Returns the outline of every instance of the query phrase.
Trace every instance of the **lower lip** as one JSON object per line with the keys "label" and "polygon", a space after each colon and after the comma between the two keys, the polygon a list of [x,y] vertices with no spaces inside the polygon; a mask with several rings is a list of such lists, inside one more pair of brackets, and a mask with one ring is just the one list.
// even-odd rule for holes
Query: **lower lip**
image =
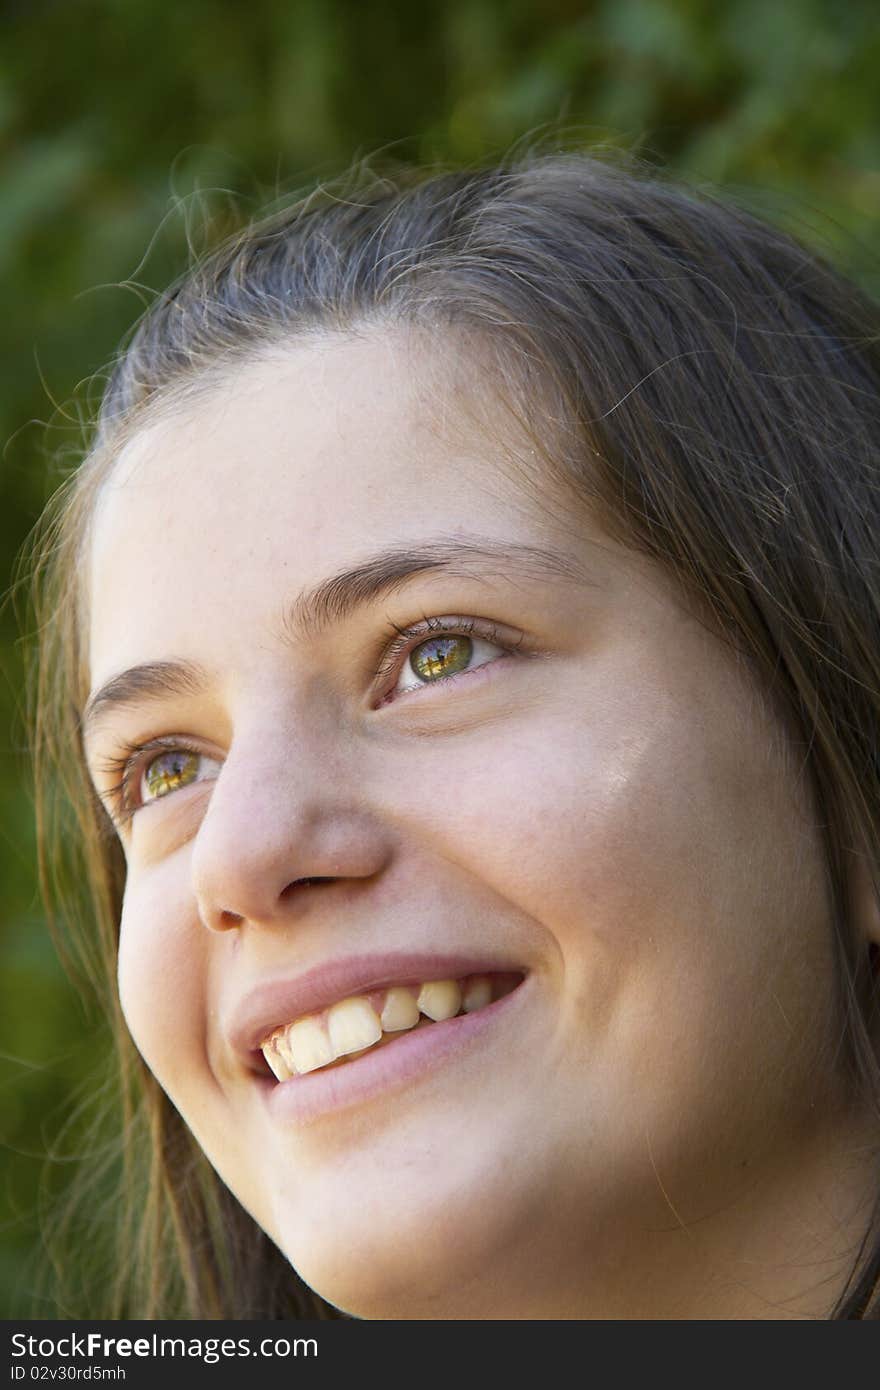
{"label": "lower lip", "polygon": [[483,1009],[401,1034],[391,1042],[339,1066],[302,1075],[280,1083],[266,1076],[258,1080],[273,1120],[289,1124],[307,1124],[329,1115],[362,1105],[414,1083],[478,1045],[484,1044],[484,1035],[504,1021],[514,1022],[528,992],[528,977],[516,989]]}

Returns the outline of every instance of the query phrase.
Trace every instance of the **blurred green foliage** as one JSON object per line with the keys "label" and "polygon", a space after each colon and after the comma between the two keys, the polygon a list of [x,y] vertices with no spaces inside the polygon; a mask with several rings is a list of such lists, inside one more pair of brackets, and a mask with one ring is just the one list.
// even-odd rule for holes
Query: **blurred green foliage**
{"label": "blurred green foliage", "polygon": [[[98,374],[148,297],[184,267],[189,240],[201,245],[206,207],[214,236],[278,193],[340,170],[354,157],[385,149],[398,159],[467,162],[490,158],[526,135],[561,127],[578,143],[622,143],[700,183],[713,183],[813,242],[871,288],[879,287],[871,243],[880,213],[880,19],[875,0],[625,0],[460,0],[372,3],[367,0],[268,0],[246,7],[233,0],[0,0],[0,269],[4,325],[0,350],[0,440],[3,444],[0,546],[10,565],[42,505],[80,444],[80,425],[101,385]],[[40,1247],[37,1206],[41,1181],[59,1193],[74,1165],[58,1130],[75,1091],[88,1098],[103,1048],[99,1026],[55,964],[38,903],[22,702],[22,654],[9,601],[0,610],[2,737],[0,744],[0,1147],[0,1313],[9,1317],[30,1313]],[[50,1304],[37,1304],[36,1316],[58,1315]]]}

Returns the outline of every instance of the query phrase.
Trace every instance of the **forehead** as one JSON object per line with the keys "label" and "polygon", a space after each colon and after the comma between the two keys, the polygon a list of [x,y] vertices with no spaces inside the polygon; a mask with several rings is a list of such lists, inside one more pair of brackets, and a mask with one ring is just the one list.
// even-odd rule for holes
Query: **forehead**
{"label": "forehead", "polygon": [[[462,373],[398,335],[365,338],[324,339],[279,349],[258,360],[232,367],[207,390],[146,428],[129,443],[103,486],[95,516],[91,561],[91,667],[95,680],[132,662],[165,657],[172,646],[204,645],[207,630],[253,621],[255,632],[282,610],[290,595],[388,545],[416,544],[427,535],[477,533],[499,543],[561,539],[550,498],[540,507],[510,463],[528,444],[511,439],[506,419],[490,432],[475,430],[460,384]],[[572,524],[570,545],[576,546],[585,519]]]}

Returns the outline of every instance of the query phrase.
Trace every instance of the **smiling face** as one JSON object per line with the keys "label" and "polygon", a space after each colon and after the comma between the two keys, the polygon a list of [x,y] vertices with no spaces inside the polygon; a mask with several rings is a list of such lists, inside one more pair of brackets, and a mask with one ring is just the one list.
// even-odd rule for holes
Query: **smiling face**
{"label": "smiling face", "polygon": [[[90,766],[103,800],[118,817],[128,865],[118,970],[123,1009],[138,1047],[226,1183],[319,1294],[365,1317],[631,1316],[726,1303],[757,1316],[818,1219],[809,1202],[835,1143],[830,936],[818,845],[802,790],[784,766],[776,735],[740,668],[649,563],[609,542],[584,515],[534,501],[490,436],[451,439],[436,425],[413,344],[392,336],[300,344],[235,370],[222,384],[135,437],[102,490],[92,550]],[[273,1078],[259,1048],[274,1037],[283,1077]]]}

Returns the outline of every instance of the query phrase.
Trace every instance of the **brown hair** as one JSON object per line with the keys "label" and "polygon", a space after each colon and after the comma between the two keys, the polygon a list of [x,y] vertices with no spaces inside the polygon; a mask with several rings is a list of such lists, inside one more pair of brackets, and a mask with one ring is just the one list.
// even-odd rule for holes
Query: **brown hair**
{"label": "brown hair", "polygon": [[[88,692],[83,597],[76,583],[94,497],[122,444],[148,417],[235,361],[296,336],[388,323],[475,334],[490,347],[504,397],[537,439],[554,436],[541,467],[591,503],[608,534],[663,565],[711,613],[718,631],[749,664],[801,757],[821,814],[836,956],[840,1027],[839,1060],[854,1088],[880,1114],[876,984],[867,950],[854,933],[847,887],[853,855],[861,853],[874,891],[880,893],[880,593],[876,541],[880,531],[878,310],[863,293],[782,232],[621,157],[530,152],[483,171],[378,174],[362,169],[258,221],[203,259],[147,312],[111,372],[88,456],[48,513],[37,577],[42,650],[36,689],[41,870],[71,963],[96,991],[116,1037],[123,1140],[117,1278],[101,1306],[82,1311],[117,1317],[334,1315],[297,1282],[289,1265],[215,1177],[185,1126],[135,1053],[121,1017],[115,986],[116,933],[124,880],[122,852],[88,780],[81,751],[79,717]],[[874,1219],[833,1317],[864,1317],[880,1272],[880,1236]],[[74,891],[77,882],[91,885],[74,947]]]}

